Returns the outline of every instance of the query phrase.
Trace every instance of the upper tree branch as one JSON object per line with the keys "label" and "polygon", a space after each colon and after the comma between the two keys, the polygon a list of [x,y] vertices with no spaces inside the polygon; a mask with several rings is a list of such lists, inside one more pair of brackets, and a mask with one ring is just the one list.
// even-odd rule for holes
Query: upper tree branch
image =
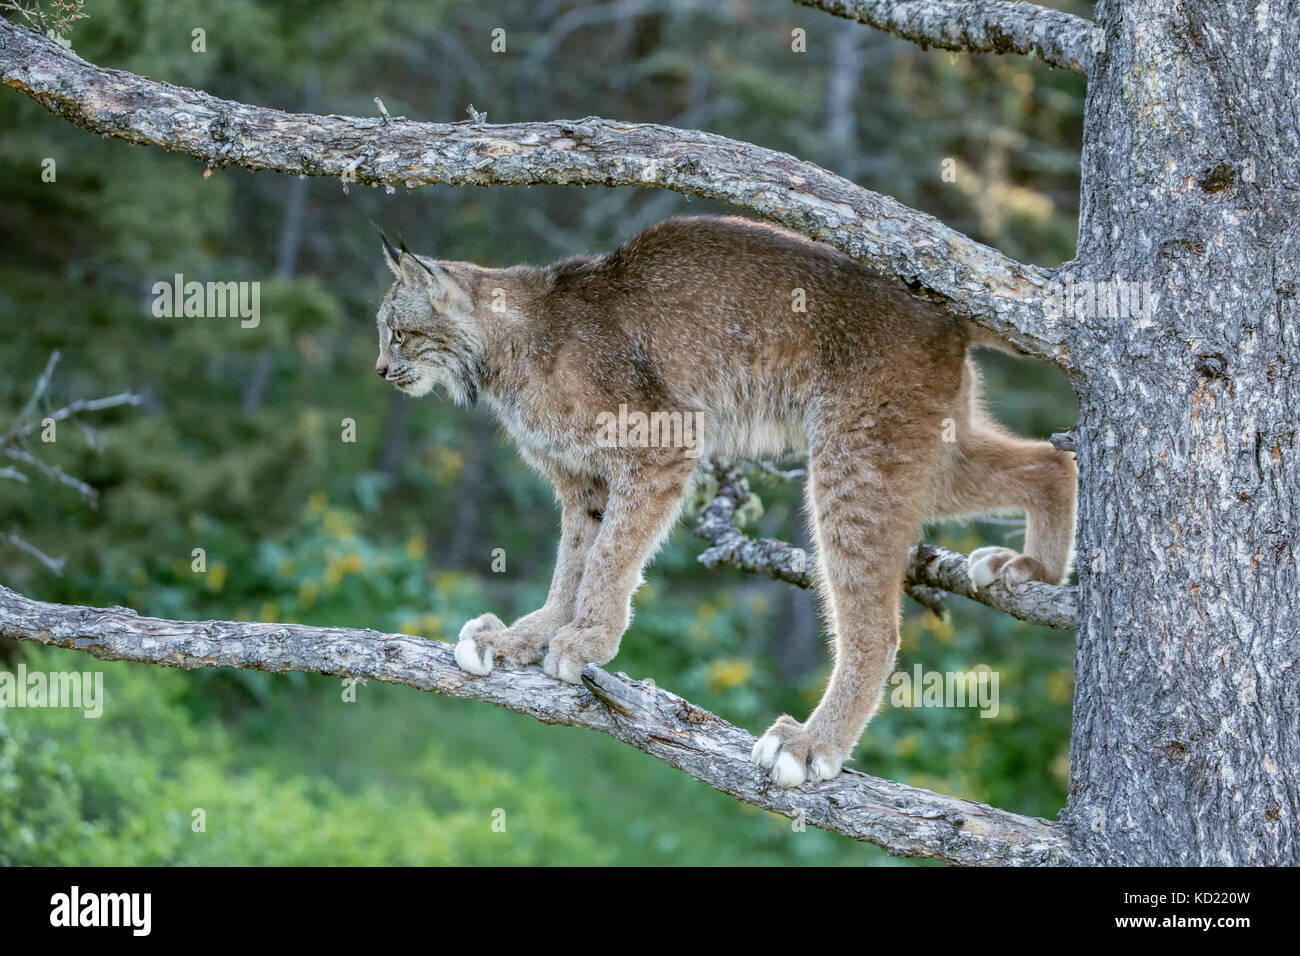
{"label": "upper tree branch", "polygon": [[1092,59],[1092,23],[1084,18],[1025,2],[1002,0],[795,0],[801,4],[873,26],[927,48],[932,47],[961,52],[1034,54],[1050,65],[1087,76]]}
{"label": "upper tree branch", "polygon": [[128,660],[190,669],[225,666],[274,672],[300,671],[382,681],[458,697],[478,698],[551,724],[576,726],[607,733],[739,800],[857,839],[875,843],[898,855],[932,857],[960,864],[1062,864],[1072,862],[1064,831],[1049,821],[1021,816],[979,804],[848,771],[830,782],[793,789],[776,788],[748,759],[755,737],[675,695],[590,665],[583,672],[585,687],[568,685],[546,676],[540,669],[496,670],[486,678],[472,676],[456,667],[451,644],[366,630],[239,622],[184,622],[141,617],[124,608],[98,609],[37,602],[0,586],[0,635],[83,651],[104,660]]}
{"label": "upper tree branch", "polygon": [[53,112],[93,132],[189,154],[214,168],[232,166],[294,174],[340,177],[365,184],[408,188],[422,185],[589,184],[659,187],[736,204],[825,242],[907,284],[915,294],[941,301],[952,311],[1004,336],[1025,351],[1069,367],[1063,326],[1043,313],[1050,272],[1017,262],[943,225],[938,220],[789,155],[707,133],[600,119],[492,125],[474,122],[443,124],[290,113],[224,100],[197,91],[90,64],[34,31],[0,19],[0,74],[5,84],[25,92]]}

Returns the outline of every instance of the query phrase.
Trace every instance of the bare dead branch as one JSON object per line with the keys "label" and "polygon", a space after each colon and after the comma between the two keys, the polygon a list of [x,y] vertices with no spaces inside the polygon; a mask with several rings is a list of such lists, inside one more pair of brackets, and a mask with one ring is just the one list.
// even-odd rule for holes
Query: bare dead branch
{"label": "bare dead branch", "polygon": [[[977,589],[967,576],[967,556],[933,545],[923,544],[911,549],[905,586],[907,594],[942,618],[946,612],[936,592],[945,591],[975,601],[1031,623],[1063,630],[1077,627],[1076,588],[1029,581],[1011,588],[1000,582]],[[714,472],[717,483],[715,497],[705,509],[695,533],[711,544],[697,559],[708,568],[728,566],[807,588],[814,587],[813,566],[803,550],[776,539],[753,539],[736,526],[736,514],[751,495],[741,468],[729,462],[714,462]]]}
{"label": "bare dead branch", "polygon": [[60,358],[60,354],[56,349],[51,354],[42,372],[38,377],[33,389],[32,393],[17,415],[10,429],[4,436],[0,436],[0,447],[6,446],[18,437],[19,429],[23,427],[38,405],[48,389],[55,368]]}
{"label": "bare dead branch", "polygon": [[998,333],[1026,352],[1070,368],[1063,322],[1044,314],[1045,290],[1054,273],[1019,263],[943,225],[940,221],[789,155],[707,133],[601,119],[492,125],[480,122],[440,124],[289,113],[219,99],[205,93],[90,64],[46,38],[17,24],[0,20],[0,75],[6,85],[25,92],[52,112],[92,132],[192,155],[213,169],[232,166],[300,175],[346,177],[349,182],[406,189],[437,183],[460,185],[540,184],[659,187],[734,204],[830,244],[907,285],[914,294],[941,302],[950,310]]}
{"label": "bare dead branch", "polygon": [[4,449],[3,454],[36,470],[46,477],[65,485],[75,490],[90,502],[93,507],[98,502],[98,490],[55,466],[42,461],[24,450],[14,448]]}
{"label": "bare dead branch", "polygon": [[1055,824],[850,771],[829,782],[787,790],[771,786],[767,774],[750,764],[753,736],[669,692],[590,665],[583,671],[584,687],[561,683],[537,669],[499,669],[481,679],[457,668],[451,644],[408,636],[353,629],[242,622],[186,622],[147,618],[123,608],[99,609],[37,602],[0,586],[0,635],[83,651],[103,660],[126,660],[190,669],[225,666],[274,672],[301,671],[398,684],[456,697],[478,698],[547,723],[580,727],[608,734],[739,800],[859,840],[875,843],[898,855],[938,858],[956,864],[1058,865],[1073,862],[1065,830]]}
{"label": "bare dead branch", "polygon": [[0,438],[0,449],[14,440],[22,438],[41,428],[46,420],[59,422],[80,414],[99,411],[124,405],[138,405],[143,401],[142,396],[132,393],[122,393],[97,399],[76,400],[43,416],[40,420],[19,424],[22,419],[16,420],[15,426],[9,435]]}
{"label": "bare dead branch", "polygon": [[[49,422],[58,422],[84,412],[91,412],[126,404],[139,404],[141,397],[128,392],[100,399],[79,400],[42,416],[37,414],[37,410],[48,392],[53,373],[61,354],[56,350],[51,355],[35,384],[31,395],[20,411],[7,432],[0,436],[0,454],[31,468],[48,478],[74,489],[95,506],[99,494],[96,489],[58,467],[44,462],[18,445],[26,437]],[[0,468],[0,477],[27,482],[27,474],[11,467]],[[35,550],[28,546],[24,549],[31,553]],[[34,554],[43,557],[38,551]]]}
{"label": "bare dead branch", "polygon": [[[49,421],[62,421],[84,412],[91,412],[126,404],[139,404],[141,396],[125,393],[100,399],[75,401],[55,411],[41,415],[38,410],[47,397],[54,370],[60,358],[60,353],[54,350],[37,380],[31,394],[6,432],[0,436],[0,455],[25,465],[35,473],[72,488],[84,497],[92,507],[97,506],[99,494],[95,488],[58,467],[41,460],[23,447],[23,439]],[[35,559],[56,575],[62,575],[66,558],[53,558],[14,533],[0,533],[0,542],[7,542]],[[12,466],[0,467],[0,478],[29,483],[28,474]]]}
{"label": "bare dead branch", "polygon": [[1071,452],[1076,452],[1078,439],[1077,430],[1077,426],[1073,426],[1065,431],[1051,434],[1049,441],[1059,450]]}
{"label": "bare dead branch", "polygon": [[[59,422],[83,413],[99,411],[123,405],[138,405],[142,400],[141,396],[131,393],[123,393],[98,399],[76,400],[61,408],[40,416],[34,413],[48,392],[54,370],[61,356],[57,350],[52,352],[29,397],[5,434],[0,435],[0,450],[6,450],[8,446],[17,442],[44,426],[46,421]],[[17,458],[17,453],[9,456]]]}
{"label": "bare dead branch", "polygon": [[695,534],[712,545],[697,557],[709,570],[724,565],[751,573],[756,573],[806,589],[814,586],[813,568],[805,551],[776,539],[754,539],[745,534],[737,525],[737,513],[752,495],[741,468],[733,463],[720,460],[711,462],[717,486],[713,499],[703,512]]}
{"label": "bare dead branch", "polygon": [[36,560],[57,576],[62,576],[66,563],[66,557],[54,558],[12,532],[0,534],[0,539],[17,548]]}
{"label": "bare dead branch", "polygon": [[1062,68],[1087,76],[1092,60],[1092,22],[1080,17],[1027,2],[1003,0],[795,0],[799,4],[858,21],[928,48],[932,47],[959,52],[1031,54],[1050,66]]}
{"label": "bare dead branch", "polygon": [[904,586],[905,593],[922,607],[930,611],[935,617],[944,622],[948,622],[952,619],[950,612],[944,601],[944,592],[938,589],[910,582],[906,582]]}
{"label": "bare dead branch", "polygon": [[999,581],[977,590],[968,576],[968,556],[929,544],[921,544],[911,550],[907,578],[911,582],[938,589],[970,599],[1030,623],[1058,629],[1073,629],[1078,626],[1076,588],[1049,584],[1039,581],[1030,581],[1010,587]]}
{"label": "bare dead branch", "polygon": [[807,471],[805,467],[798,467],[782,468],[780,463],[760,460],[754,463],[766,473],[782,480],[788,481],[806,477]]}

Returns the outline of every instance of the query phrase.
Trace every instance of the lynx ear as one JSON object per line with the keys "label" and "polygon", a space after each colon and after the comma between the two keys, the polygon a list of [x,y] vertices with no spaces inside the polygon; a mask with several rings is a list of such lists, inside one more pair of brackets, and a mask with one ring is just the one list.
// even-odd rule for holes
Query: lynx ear
{"label": "lynx ear", "polygon": [[441,308],[455,301],[465,297],[465,290],[452,272],[439,262],[428,263],[413,254],[399,237],[400,252],[397,262],[397,274],[405,284],[414,287],[428,287],[431,298]]}
{"label": "lynx ear", "polygon": [[426,283],[430,297],[438,309],[463,308],[468,305],[469,295],[460,276],[455,269],[450,269],[438,262],[426,263],[409,253],[404,253],[401,262],[408,283]]}
{"label": "lynx ear", "polygon": [[443,284],[444,270],[436,264],[430,266],[408,250],[403,243],[398,260],[399,277],[407,284],[413,287],[417,287],[427,284],[436,288]]}

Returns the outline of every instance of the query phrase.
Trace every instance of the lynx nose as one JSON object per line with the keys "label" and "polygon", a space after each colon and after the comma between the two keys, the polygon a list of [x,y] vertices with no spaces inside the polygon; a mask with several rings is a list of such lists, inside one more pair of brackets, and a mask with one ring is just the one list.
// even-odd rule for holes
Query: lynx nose
{"label": "lynx nose", "polygon": [[376,364],[375,369],[376,373],[382,378],[386,378],[388,371],[388,366],[381,361]]}

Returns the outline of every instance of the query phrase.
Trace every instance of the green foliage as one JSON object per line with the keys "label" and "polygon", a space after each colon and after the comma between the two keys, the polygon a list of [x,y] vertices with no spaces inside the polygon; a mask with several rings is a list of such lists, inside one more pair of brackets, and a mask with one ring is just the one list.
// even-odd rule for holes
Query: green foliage
{"label": "green foliage", "polygon": [[56,709],[0,712],[0,865],[515,865],[601,863],[609,853],[584,832],[566,794],[533,770],[519,774],[478,761],[450,764],[435,738],[425,736],[403,764],[400,781],[374,774],[359,782],[290,767],[213,720],[191,716],[184,701],[191,691],[186,676],[140,666],[99,666],[78,654],[44,651],[34,655],[28,666],[53,670],[95,667],[104,671],[109,701],[103,718],[86,720],[78,711]]}

